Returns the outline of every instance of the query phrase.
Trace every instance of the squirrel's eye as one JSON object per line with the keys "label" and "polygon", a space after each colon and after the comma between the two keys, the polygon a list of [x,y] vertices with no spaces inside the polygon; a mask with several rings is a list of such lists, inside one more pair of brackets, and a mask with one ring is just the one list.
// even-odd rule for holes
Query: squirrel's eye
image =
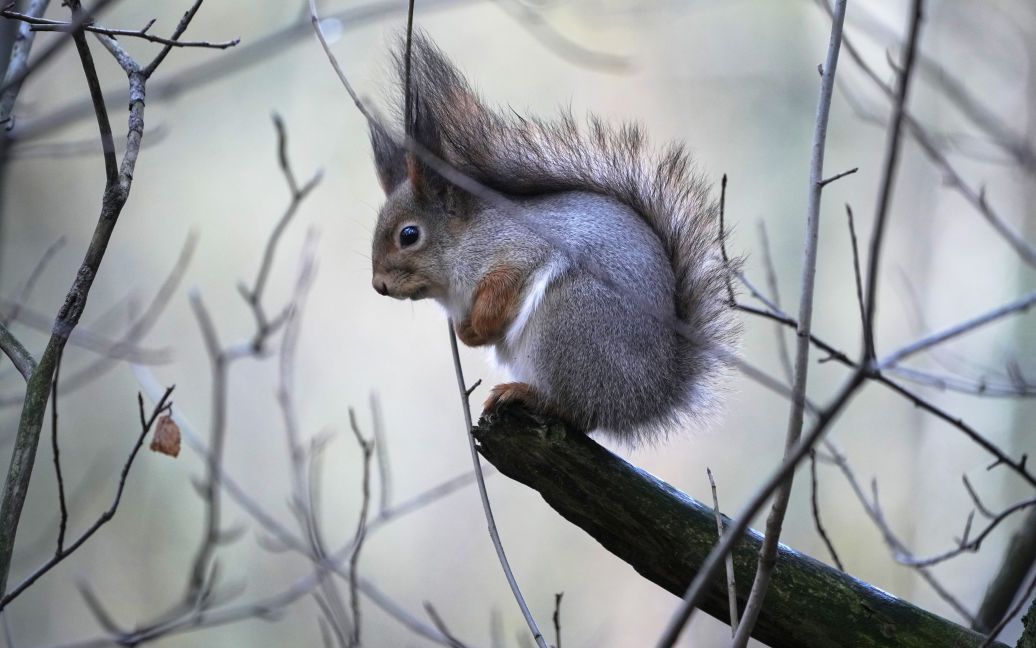
{"label": "squirrel's eye", "polygon": [[401,247],[408,247],[417,243],[420,237],[420,231],[418,227],[413,225],[409,225],[404,227],[400,230],[399,239]]}

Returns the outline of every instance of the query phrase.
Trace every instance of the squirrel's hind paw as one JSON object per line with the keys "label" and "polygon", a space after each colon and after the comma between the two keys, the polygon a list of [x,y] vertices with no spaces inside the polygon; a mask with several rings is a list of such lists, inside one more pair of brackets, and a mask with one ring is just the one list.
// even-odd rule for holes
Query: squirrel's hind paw
{"label": "squirrel's hind paw", "polygon": [[521,382],[502,383],[492,388],[483,406],[485,412],[489,412],[503,404],[513,402],[520,402],[534,409],[538,409],[542,401],[530,384]]}
{"label": "squirrel's hind paw", "polygon": [[491,389],[490,393],[483,405],[483,409],[488,412],[506,403],[515,402],[520,402],[529,406],[534,409],[540,404],[540,399],[530,384],[521,382],[511,382],[497,385]]}
{"label": "squirrel's hind paw", "polygon": [[538,414],[556,418],[564,421],[567,426],[574,430],[579,430],[585,433],[590,429],[579,425],[564,413],[558,411],[548,403],[541,393],[527,383],[521,382],[511,382],[498,385],[492,388],[488,397],[485,401],[483,414],[491,414],[502,406],[513,403],[517,403]]}

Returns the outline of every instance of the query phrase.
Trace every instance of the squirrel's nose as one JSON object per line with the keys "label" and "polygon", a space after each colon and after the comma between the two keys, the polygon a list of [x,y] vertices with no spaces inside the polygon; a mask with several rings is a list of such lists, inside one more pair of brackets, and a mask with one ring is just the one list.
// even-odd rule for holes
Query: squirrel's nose
{"label": "squirrel's nose", "polygon": [[388,294],[388,289],[387,284],[383,278],[377,275],[373,277],[372,283],[373,287],[379,294],[384,296]]}

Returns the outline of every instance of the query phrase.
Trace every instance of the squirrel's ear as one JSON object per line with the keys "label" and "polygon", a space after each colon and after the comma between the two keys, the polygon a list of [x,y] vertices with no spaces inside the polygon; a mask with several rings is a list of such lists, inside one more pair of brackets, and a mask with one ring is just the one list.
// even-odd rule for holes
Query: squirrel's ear
{"label": "squirrel's ear", "polygon": [[392,193],[396,187],[407,178],[407,164],[404,149],[389,135],[381,124],[371,122],[370,127],[370,136],[378,178],[386,196]]}
{"label": "squirrel's ear", "polygon": [[407,151],[405,155],[405,164],[407,176],[411,183],[416,197],[423,201],[442,203],[447,202],[451,187],[448,181],[435,170],[436,161],[442,164],[448,164],[443,152],[441,130],[433,114],[422,101],[415,89],[410,131],[412,139],[419,145],[420,150]]}

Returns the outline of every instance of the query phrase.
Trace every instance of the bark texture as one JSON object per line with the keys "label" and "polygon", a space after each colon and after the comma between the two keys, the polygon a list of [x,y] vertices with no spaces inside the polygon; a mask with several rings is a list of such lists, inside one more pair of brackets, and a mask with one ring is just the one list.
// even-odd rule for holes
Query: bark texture
{"label": "bark texture", "polygon": [[[571,430],[556,420],[543,419],[517,406],[508,405],[483,418],[473,431],[482,455],[507,476],[538,491],[550,506],[648,579],[677,596],[682,595],[716,541],[716,523],[712,509],[608,451],[587,436]],[[985,637],[897,598],[781,544],[773,580],[752,636],[774,648],[888,647],[980,646]],[[755,569],[761,536],[753,530],[742,539],[734,553],[735,575],[744,588],[738,592],[739,606],[743,607]],[[701,610],[727,623],[729,614],[725,580],[722,575],[713,582]]]}

